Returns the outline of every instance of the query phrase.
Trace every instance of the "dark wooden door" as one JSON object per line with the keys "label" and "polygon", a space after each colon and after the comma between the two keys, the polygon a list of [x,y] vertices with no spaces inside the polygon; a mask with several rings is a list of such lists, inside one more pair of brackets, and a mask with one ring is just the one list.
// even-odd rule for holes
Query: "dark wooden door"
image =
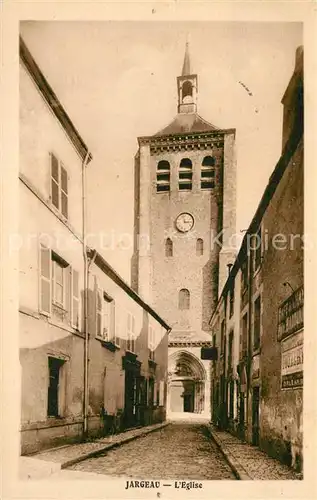
{"label": "dark wooden door", "polygon": [[260,395],[260,391],[259,387],[255,387],[253,388],[252,409],[252,444],[257,446],[259,443],[259,413]]}

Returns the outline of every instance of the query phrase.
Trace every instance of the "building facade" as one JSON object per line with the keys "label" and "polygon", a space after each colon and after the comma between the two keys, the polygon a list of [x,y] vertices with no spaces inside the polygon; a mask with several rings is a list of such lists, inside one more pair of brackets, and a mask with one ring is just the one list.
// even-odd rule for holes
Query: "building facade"
{"label": "building facade", "polygon": [[304,219],[303,204],[303,51],[300,47],[296,53],[295,69],[282,101],[284,108],[282,154],[271,176],[256,213],[244,238],[242,246],[225,285],[210,323],[213,332],[214,344],[218,349],[218,360],[211,363],[212,389],[212,417],[214,422],[231,431],[298,470],[302,469],[303,361],[303,264],[304,254],[303,223]]}
{"label": "building facade", "polygon": [[[19,179],[20,227],[17,241],[13,240],[20,250],[20,282],[19,291],[21,390],[21,453],[26,454],[57,445],[133,426],[164,420],[166,411],[167,341],[168,326],[107,264],[98,253],[91,262],[91,251],[85,247],[85,171],[92,157],[87,147],[21,38],[20,38],[20,166]],[[109,312],[105,305],[110,296],[115,305],[112,328],[121,330],[114,343],[108,341]],[[124,376],[130,368],[135,377]],[[124,339],[130,334],[130,342]],[[115,400],[113,390],[118,393]]]}
{"label": "building facade", "polygon": [[[104,426],[121,430],[142,425],[149,425],[165,421],[166,417],[168,341],[169,327],[155,311],[147,305],[96,251],[89,251],[89,263],[88,296],[89,308],[88,312],[90,341],[89,350],[89,381],[90,385],[89,396],[89,423],[90,435],[102,432]],[[104,419],[99,419],[101,413]]]}
{"label": "building facade", "polygon": [[[173,327],[169,337],[169,376],[168,409],[173,415],[191,413],[210,415],[210,383],[208,362],[200,359],[200,347],[211,345],[209,318],[218,300],[218,291],[222,289],[227,275],[227,264],[235,258],[229,245],[229,237],[235,233],[236,215],[236,196],[235,129],[222,130],[204,120],[197,112],[198,76],[192,72],[187,43],[182,73],[177,79],[178,104],[177,115],[170,124],[153,136],[138,137],[139,148],[135,161],[135,248],[132,264],[132,286],[158,310],[163,311],[167,321]],[[220,244],[214,241],[223,228],[227,228],[220,237]]]}

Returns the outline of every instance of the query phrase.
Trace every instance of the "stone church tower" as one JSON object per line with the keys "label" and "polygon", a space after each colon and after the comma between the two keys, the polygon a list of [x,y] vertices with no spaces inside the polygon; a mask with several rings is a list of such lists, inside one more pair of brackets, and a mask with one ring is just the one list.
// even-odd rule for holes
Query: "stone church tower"
{"label": "stone church tower", "polygon": [[[236,170],[234,149],[235,143],[235,129],[219,129],[202,118],[197,112],[198,78],[191,70],[188,44],[187,43],[181,77],[177,77],[178,107],[176,116],[170,124],[154,135],[138,137],[139,149],[135,159],[135,246],[132,261],[132,286],[145,299],[150,302],[172,327],[169,337],[169,368],[168,411],[176,414],[195,413],[210,417],[210,395],[209,362],[200,360],[200,350],[203,345],[212,345],[208,323],[228,273],[227,264],[234,261],[234,252],[229,245],[230,236],[236,232]],[[217,242],[216,236],[223,230]]]}

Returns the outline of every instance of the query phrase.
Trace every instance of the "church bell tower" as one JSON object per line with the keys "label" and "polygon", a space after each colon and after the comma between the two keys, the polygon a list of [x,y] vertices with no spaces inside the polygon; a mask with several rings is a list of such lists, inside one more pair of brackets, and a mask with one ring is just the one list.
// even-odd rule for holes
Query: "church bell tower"
{"label": "church bell tower", "polygon": [[197,112],[198,76],[192,71],[188,44],[187,42],[181,76],[177,76],[178,106],[177,113],[171,123],[152,136],[138,137],[139,148],[135,160],[135,244],[132,262],[132,287],[158,311],[172,327],[169,337],[169,381],[168,402],[170,414],[194,413],[209,417],[210,382],[209,377],[209,362],[200,360],[201,346],[211,345],[209,321],[228,274],[227,264],[232,263],[235,257],[231,239],[236,230],[236,186],[235,129],[221,129],[203,119]]}

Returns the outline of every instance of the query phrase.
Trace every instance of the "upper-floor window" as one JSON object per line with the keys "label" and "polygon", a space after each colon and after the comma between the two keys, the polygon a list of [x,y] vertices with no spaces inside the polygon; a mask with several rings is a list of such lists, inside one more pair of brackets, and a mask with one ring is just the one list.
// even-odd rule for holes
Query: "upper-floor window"
{"label": "upper-floor window", "polygon": [[156,188],[157,192],[165,192],[170,191],[170,165],[168,161],[166,160],[162,160],[157,163],[156,181]]}
{"label": "upper-floor window", "polygon": [[230,371],[233,367],[233,332],[232,330],[229,334],[228,354],[228,371]]}
{"label": "upper-floor window", "polygon": [[259,226],[259,227],[253,238],[253,244],[252,246],[254,258],[254,273],[260,267],[262,259],[262,235],[261,226]]}
{"label": "upper-floor window", "polygon": [[179,168],[179,190],[191,190],[192,188],[192,163],[190,159],[188,158],[183,158],[180,163]]}
{"label": "upper-floor window", "polygon": [[80,304],[79,287],[79,273],[74,269],[62,258],[42,243],[40,245],[40,255],[39,272],[40,276],[39,283],[40,290],[39,297],[39,309],[41,313],[47,316],[56,315],[64,322],[71,324],[74,328],[79,329],[79,308]]}
{"label": "upper-floor window", "polygon": [[259,349],[260,345],[261,320],[261,296],[258,296],[254,303],[254,324],[253,345],[253,349],[255,350]]}
{"label": "upper-floor window", "polygon": [[127,332],[128,336],[127,341],[127,350],[133,353],[135,352],[135,316],[129,312],[128,311],[127,324]]}
{"label": "upper-floor window", "polygon": [[172,257],[173,255],[173,243],[171,239],[169,238],[167,238],[165,244],[165,256],[168,257]]}
{"label": "upper-floor window", "polygon": [[242,356],[244,356],[247,354],[248,336],[248,313],[245,313],[242,319],[242,323],[241,340],[241,346]]}
{"label": "upper-floor window", "polygon": [[234,283],[233,283],[230,289],[229,294],[229,318],[231,318],[234,312]]}
{"label": "upper-floor window", "polygon": [[97,317],[96,326],[96,336],[107,342],[111,342],[115,344],[115,345],[119,345],[119,339],[116,334],[115,304],[115,300],[111,297],[102,289],[98,287],[97,291],[96,312]]}
{"label": "upper-floor window", "polygon": [[201,188],[204,189],[209,189],[214,188],[215,184],[215,158],[211,156],[207,156],[203,159],[201,169]]}
{"label": "upper-floor window", "polygon": [[225,320],[222,320],[221,325],[221,343],[220,347],[221,353],[222,354],[224,353],[225,345]]}
{"label": "upper-floor window", "polygon": [[148,336],[149,334],[148,341],[149,355],[149,359],[153,360],[154,362],[155,356],[155,344],[156,338],[155,331],[152,326],[149,326],[149,331]]}
{"label": "upper-floor window", "polygon": [[247,288],[248,286],[248,258],[249,257],[245,256],[243,261],[241,265],[241,274],[242,284],[241,289],[243,293]]}
{"label": "upper-floor window", "polygon": [[203,239],[199,238],[198,238],[196,242],[196,255],[199,256],[203,255],[204,251],[204,244]]}
{"label": "upper-floor window", "polygon": [[68,218],[68,177],[67,172],[64,166],[60,160],[59,160],[52,152],[50,156],[51,162],[51,201],[55,208],[66,218]]}
{"label": "upper-floor window", "polygon": [[188,289],[181,289],[179,292],[179,309],[184,310],[189,309],[190,307],[190,293]]}

